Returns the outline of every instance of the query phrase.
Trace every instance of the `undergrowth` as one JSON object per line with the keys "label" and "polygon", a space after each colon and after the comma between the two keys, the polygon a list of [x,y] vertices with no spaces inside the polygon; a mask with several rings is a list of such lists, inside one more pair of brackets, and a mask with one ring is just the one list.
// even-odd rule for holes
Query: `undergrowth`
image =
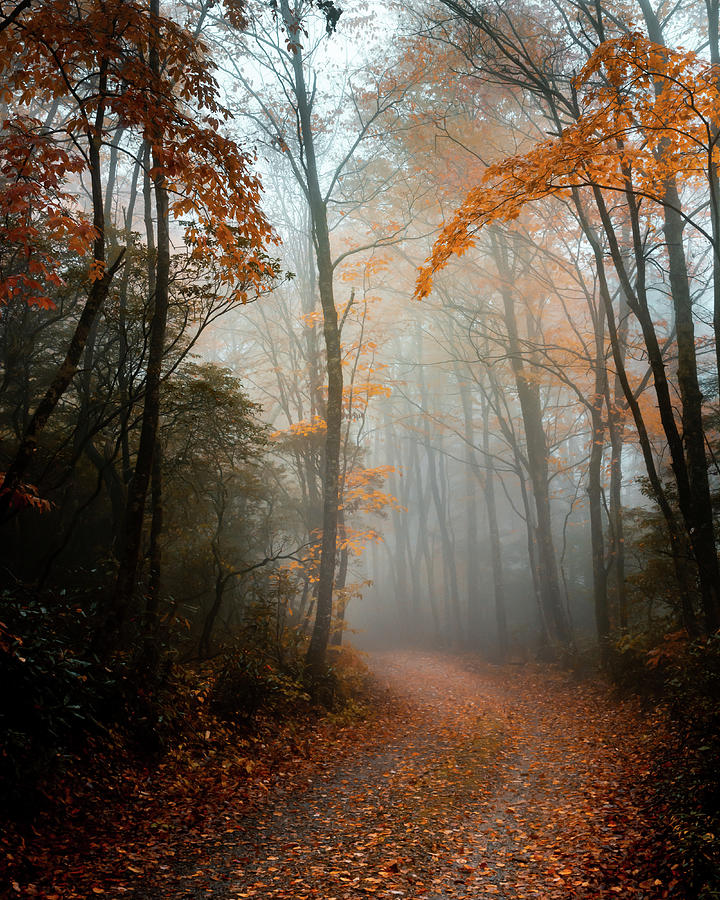
{"label": "undergrowth", "polygon": [[344,647],[332,653],[325,677],[327,706],[318,705],[304,674],[304,640],[292,639],[280,648],[250,637],[258,628],[238,633],[209,660],[183,666],[167,652],[152,670],[139,670],[133,652],[119,653],[102,662],[92,652],[93,618],[79,614],[80,606],[66,595],[38,598],[5,592],[0,620],[0,719],[0,816],[7,822],[31,824],[38,815],[56,812],[61,816],[68,804],[93,803],[95,795],[114,791],[113,780],[133,779],[133,772],[174,771],[192,794],[191,780],[184,775],[198,765],[218,765],[220,782],[229,776],[245,777],[274,755],[296,752],[306,743],[308,729],[324,718],[338,727],[365,716],[370,708],[367,697],[372,682],[359,655]]}
{"label": "undergrowth", "polygon": [[720,896],[720,758],[720,634],[689,643],[682,632],[666,635],[663,641],[652,648],[625,645],[615,659],[613,674],[617,684],[662,704],[668,710],[674,739],[659,749],[649,784],[651,791],[650,799],[660,820],[665,823],[670,866],[681,875],[689,900],[718,900]]}

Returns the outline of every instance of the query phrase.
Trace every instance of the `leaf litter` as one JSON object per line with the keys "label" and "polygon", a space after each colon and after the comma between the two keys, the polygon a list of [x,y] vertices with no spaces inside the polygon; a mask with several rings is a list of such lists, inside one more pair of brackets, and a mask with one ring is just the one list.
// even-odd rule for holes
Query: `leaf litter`
{"label": "leaf litter", "polygon": [[608,688],[597,682],[578,682],[551,666],[496,667],[468,657],[412,652],[373,655],[370,661],[381,687],[369,718],[349,723],[331,718],[270,738],[261,734],[233,756],[212,747],[211,734],[203,734],[206,752],[171,778],[162,769],[119,782],[117,796],[90,819],[71,815],[62,834],[36,833],[20,850],[26,857],[22,878],[13,876],[10,896],[55,898],[124,897],[140,900],[213,897],[231,900],[358,900],[362,898],[433,900],[483,898],[680,898],[683,892],[672,870],[664,866],[660,828],[646,799],[652,754],[664,734],[662,717],[613,698]]}

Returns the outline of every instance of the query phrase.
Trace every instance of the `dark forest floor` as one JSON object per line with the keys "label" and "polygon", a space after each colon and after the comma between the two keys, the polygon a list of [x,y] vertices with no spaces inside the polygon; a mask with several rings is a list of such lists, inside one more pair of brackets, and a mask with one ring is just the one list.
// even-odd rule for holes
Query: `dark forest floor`
{"label": "dark forest floor", "polygon": [[[54,835],[42,829],[15,855],[8,895],[50,898],[124,897],[142,900],[173,898],[269,898],[336,900],[373,897],[436,900],[443,898],[658,898],[683,896],[680,886],[662,864],[663,850],[647,801],[651,759],[662,738],[660,720],[612,697],[608,688],[595,682],[574,682],[556,669],[535,667],[493,667],[464,657],[405,652],[373,656],[370,660],[380,686],[368,719],[350,724],[330,719],[293,734],[285,753],[273,755],[273,762],[249,759],[245,778],[210,783],[201,758],[196,774],[186,773],[189,802],[151,773],[131,787],[133,798],[122,797],[88,820],[80,814]],[[215,759],[207,765],[222,772],[224,762]]]}

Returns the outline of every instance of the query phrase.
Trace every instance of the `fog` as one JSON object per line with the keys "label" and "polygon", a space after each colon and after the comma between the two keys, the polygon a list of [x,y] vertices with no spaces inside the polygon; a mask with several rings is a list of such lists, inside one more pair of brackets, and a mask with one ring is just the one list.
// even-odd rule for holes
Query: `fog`
{"label": "fog", "polygon": [[[52,263],[63,273],[62,296],[3,315],[6,460],[24,506],[11,528],[6,555],[21,580],[37,572],[60,585],[68,572],[92,583],[124,572],[121,627],[149,606],[157,622],[187,622],[187,634],[172,633],[181,658],[204,657],[258,620],[273,619],[281,658],[286,639],[322,663],[328,641],[363,647],[420,646],[473,648],[498,661],[586,646],[605,653],[612,642],[681,621],[691,632],[701,617],[715,622],[717,561],[713,521],[718,466],[713,461],[717,392],[713,310],[713,222],[695,153],[702,147],[701,126],[692,150],[677,146],[687,177],[676,180],[677,202],[668,205],[649,185],[666,182],[644,128],[656,139],[654,97],[638,94],[637,120],[621,118],[633,141],[637,174],[601,139],[605,114],[623,99],[596,92],[592,54],[572,30],[566,33],[563,3],[537,9],[517,33],[518,46],[503,42],[513,18],[503,4],[421,3],[381,8],[357,2],[259,5],[241,26],[214,6],[185,10],[193,38],[204,40],[196,60],[212,64],[211,101],[190,80],[166,94],[180,105],[168,129],[174,140],[172,166],[159,184],[157,160],[148,168],[147,123],[112,114],[94,173],[74,169],[66,177],[78,210],[105,192],[94,270],[123,273],[107,283],[108,302],[85,330],[80,259]],[[33,101],[51,125],[56,116],[61,149],[78,141],[68,99]],[[169,233],[163,250],[164,320],[155,310],[159,254],[157,193],[170,192]],[[72,345],[82,377],[64,379],[60,393],[48,373],[62,367],[67,333],[81,329]],[[62,399],[55,419],[33,417],[42,398]],[[550,69],[528,70],[523,39]],[[671,28],[697,26],[689,10],[677,10]],[[184,145],[172,129],[181,120],[206,130],[183,133]],[[598,25],[582,10],[573,11],[592,32]],[[37,522],[26,509],[44,508],[49,516]],[[661,27],[645,9],[649,32]]]}
{"label": "fog", "polygon": [[[347,6],[342,41],[321,27],[306,34],[305,60],[313,88],[313,140],[339,324],[343,380],[333,627],[360,648],[410,645],[475,648],[496,659],[542,654],[552,642],[588,644],[637,617],[667,614],[666,600],[649,597],[632,579],[643,563],[642,533],[654,516],[641,447],[637,445],[606,327],[602,291],[609,291],[621,323],[621,352],[648,422],[654,415],[647,394],[649,371],[639,324],[628,319],[621,274],[608,270],[599,282],[592,242],[559,197],[528,206],[517,221],[493,223],[432,265],[432,291],[418,291],[418,279],[442,225],[487,165],[542,135],[547,109],[531,104],[518,111],[516,89],[482,77],[471,58],[458,53],[450,30],[433,33],[448,65],[444,79],[430,79],[419,65],[431,20],[411,11],[385,22],[395,44],[379,48],[377,27],[354,52],[347,36],[363,33],[363,10]],[[203,357],[228,368],[262,407],[261,417],[271,428],[280,524],[274,544],[297,556],[289,565],[303,598],[296,611],[311,631],[323,515],[328,367],[322,323],[328,320],[318,275],[323,262],[305,150],[311,135],[292,125],[303,102],[286,69],[277,66],[268,47],[282,48],[283,30],[275,18],[272,26],[253,25],[243,44],[254,62],[234,86],[237,126],[257,148],[267,213],[282,241],[276,251],[286,279],[265,297],[228,313],[206,332],[200,345]],[[672,341],[665,274],[658,267],[647,290],[660,341]],[[662,438],[651,433],[650,442],[662,467]],[[223,69],[229,80],[239,67],[230,57]],[[627,222],[620,213],[616,224],[628,242]],[[637,533],[626,543],[625,528],[637,522]]]}

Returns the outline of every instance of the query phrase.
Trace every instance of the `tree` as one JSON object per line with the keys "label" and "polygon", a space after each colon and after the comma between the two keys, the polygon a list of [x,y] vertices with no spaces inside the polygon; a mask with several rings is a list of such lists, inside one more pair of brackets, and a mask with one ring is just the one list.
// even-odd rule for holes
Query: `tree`
{"label": "tree", "polygon": [[[342,199],[343,179],[347,176],[363,142],[378,138],[383,118],[392,112],[401,94],[392,82],[387,84],[382,73],[374,84],[348,85],[345,98],[355,114],[348,123],[355,133],[336,150],[324,146],[323,159],[319,158],[323,132],[315,59],[338,26],[340,11],[333,3],[315,3],[310,0],[280,0],[272,5],[273,25],[263,19],[252,33],[254,59],[271,75],[283,98],[278,104],[268,96],[266,86],[256,87],[233,59],[228,62],[256,108],[251,115],[267,145],[287,164],[307,206],[322,316],[327,384],[324,415],[325,437],[323,452],[321,550],[315,622],[307,654],[308,670],[314,679],[321,674],[331,630],[333,595],[337,557],[338,511],[341,502],[340,489],[343,395],[341,327],[336,306],[334,277],[337,266],[348,255],[397,238],[398,228],[388,236],[371,236],[368,245],[334,253],[330,237],[329,206]],[[362,203],[362,195],[345,201],[349,210]],[[358,163],[360,172],[366,163]]]}
{"label": "tree", "polygon": [[[2,494],[6,513],[35,452],[38,436],[74,376],[94,322],[124,257],[122,248],[109,264],[106,260],[105,188],[101,163],[102,150],[118,132],[117,122],[122,121],[124,131],[142,135],[148,129],[163,137],[154,159],[156,179],[171,176],[177,192],[168,214],[193,217],[187,235],[197,255],[212,254],[223,264],[229,289],[239,268],[259,285],[272,270],[259,252],[271,233],[258,208],[259,184],[249,173],[249,158],[239,147],[218,133],[217,126],[227,113],[217,101],[216,86],[204,55],[204,48],[181,27],[133,3],[95,2],[79,16],[72,2],[47,2],[2,30],[0,42],[7,88],[20,105],[31,103],[36,93],[60,106],[68,105],[68,116],[49,136],[39,120],[20,115],[5,125],[2,143],[6,174],[14,185],[8,241],[22,248],[27,272],[5,275],[2,294],[22,288],[33,302],[49,300],[36,274],[56,283],[53,261],[35,252],[36,226],[28,221],[47,197],[49,201],[45,224],[53,237],[67,236],[71,249],[81,254],[92,245],[87,299],[64,360],[33,415],[5,476]],[[93,211],[90,222],[68,209],[70,197],[63,182],[77,172],[88,172]],[[190,112],[193,101],[201,111],[199,121]],[[20,153],[19,136],[27,149]],[[235,221],[239,232],[227,226]]]}
{"label": "tree", "polygon": [[[695,352],[691,300],[681,225],[683,212],[675,181],[678,172],[697,172],[697,156],[704,154],[705,122],[714,100],[711,92],[696,116],[694,90],[697,59],[674,53],[634,33],[602,42],[591,56],[576,84],[589,89],[582,113],[569,98],[556,101],[550,80],[541,80],[527,47],[505,48],[492,22],[472,4],[447,4],[459,8],[462,16],[483,31],[516,69],[533,68],[537,90],[555,112],[559,137],[540,142],[534,150],[489,167],[481,188],[472,191],[452,221],[446,225],[418,285],[419,296],[426,292],[431,271],[444,265],[451,254],[464,251],[473,241],[473,230],[489,222],[514,220],[525,204],[552,195],[568,195],[577,201],[583,188],[589,188],[622,290],[642,329],[663,424],[672,457],[679,502],[686,533],[698,567],[706,629],[714,630],[718,620],[718,575]],[[653,213],[653,202],[663,217],[670,287],[678,333],[679,375],[685,448],[675,416],[667,372],[649,304],[646,275],[648,263],[641,235],[641,219]],[[632,230],[633,260],[636,272],[634,285],[617,234],[617,226],[608,204],[612,195],[624,198],[626,214]],[[558,116],[560,108],[573,119],[567,124]],[[709,82],[702,76],[696,84]]]}

